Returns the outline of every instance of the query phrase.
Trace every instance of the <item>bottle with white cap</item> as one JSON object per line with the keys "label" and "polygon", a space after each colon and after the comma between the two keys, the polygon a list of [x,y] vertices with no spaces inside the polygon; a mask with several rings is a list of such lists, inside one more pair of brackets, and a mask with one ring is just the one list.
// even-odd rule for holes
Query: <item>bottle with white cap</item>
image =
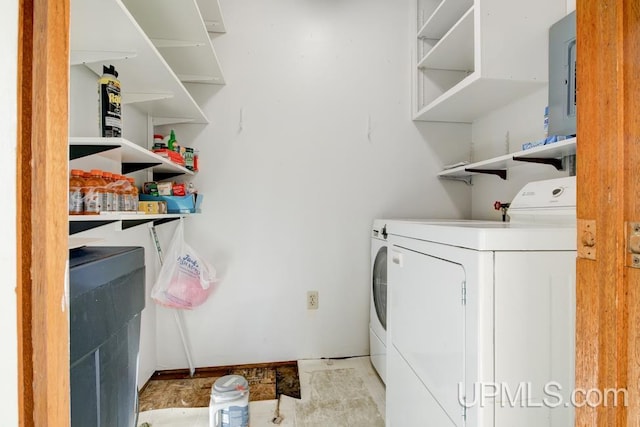
{"label": "bottle with white cap", "polygon": [[227,375],[216,380],[212,388],[209,410],[209,427],[249,427],[249,388],[247,380],[243,376],[237,375]]}

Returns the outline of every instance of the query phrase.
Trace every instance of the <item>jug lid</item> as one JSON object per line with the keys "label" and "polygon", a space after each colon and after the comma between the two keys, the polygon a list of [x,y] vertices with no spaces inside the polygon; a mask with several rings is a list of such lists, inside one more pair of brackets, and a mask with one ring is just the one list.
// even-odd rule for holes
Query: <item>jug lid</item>
{"label": "jug lid", "polygon": [[223,395],[227,398],[236,397],[240,397],[249,391],[248,381],[242,375],[227,375],[215,380],[213,387],[212,394],[220,396]]}

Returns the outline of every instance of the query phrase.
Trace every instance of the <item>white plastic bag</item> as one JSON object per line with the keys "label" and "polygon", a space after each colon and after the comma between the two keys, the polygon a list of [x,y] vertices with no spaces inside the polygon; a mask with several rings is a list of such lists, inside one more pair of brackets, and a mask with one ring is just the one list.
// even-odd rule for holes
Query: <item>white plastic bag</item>
{"label": "white plastic bag", "polygon": [[206,300],[216,282],[216,271],[211,265],[194,251],[184,240],[183,220],[180,220],[165,256],[163,264],[157,279],[151,291],[151,298],[157,303],[168,307],[186,309],[190,309],[200,305]]}

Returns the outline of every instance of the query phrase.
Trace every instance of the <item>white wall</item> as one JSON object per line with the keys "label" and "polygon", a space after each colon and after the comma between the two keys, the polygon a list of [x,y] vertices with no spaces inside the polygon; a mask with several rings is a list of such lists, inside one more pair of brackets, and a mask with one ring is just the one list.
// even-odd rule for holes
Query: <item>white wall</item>
{"label": "white wall", "polygon": [[[547,103],[547,90],[546,88],[495,111],[473,123],[472,137],[474,161],[486,159],[505,154],[522,150],[522,143],[539,140],[544,137],[543,121],[544,115],[544,108]],[[560,172],[550,165],[524,164],[508,169],[508,179],[505,181],[494,175],[477,175],[473,177],[472,212],[472,219],[482,219],[501,220],[501,213],[493,209],[493,203],[498,200],[509,203],[525,183],[532,181],[567,176],[568,172]]]}
{"label": "white wall", "polygon": [[17,360],[18,350],[17,346],[16,281],[16,192],[17,102],[17,46],[18,0],[9,0],[3,4],[0,22],[4,35],[0,40],[0,57],[6,60],[0,85],[0,127],[3,131],[4,143],[4,153],[0,158],[0,179],[3,183],[5,200],[9,200],[0,211],[0,222],[4,223],[3,242],[0,246],[0,269],[3,273],[3,279],[0,286],[0,341],[3,346],[2,364],[0,363],[0,410],[3,425],[10,426],[18,425],[18,395],[17,388],[18,371]]}
{"label": "white wall", "polygon": [[[477,161],[521,150],[523,143],[539,140],[544,137],[543,121],[544,117],[544,109],[548,102],[548,89],[545,88],[502,108],[496,110],[474,122],[472,126],[472,146],[473,160]],[[501,213],[493,209],[493,203],[497,200],[505,202],[510,202],[524,184],[531,181],[555,178],[568,175],[567,171],[558,171],[550,165],[523,164],[512,168],[508,171],[508,180],[505,181],[494,175],[479,175],[473,177],[472,204],[472,219],[484,219],[501,220]],[[567,0],[567,14],[575,9],[575,0]]]}
{"label": "white wall", "polygon": [[[470,215],[470,188],[457,183],[437,181],[435,174],[446,164],[468,156],[469,125],[413,123],[410,117],[410,62],[411,30],[409,0],[396,1],[372,0],[332,1],[292,0],[222,0],[221,4],[228,33],[215,38],[214,44],[228,83],[223,88],[203,85],[191,89],[212,121],[211,126],[176,126],[180,142],[200,148],[202,170],[194,181],[205,196],[202,215],[187,222],[187,241],[217,267],[223,282],[204,305],[185,314],[196,366],[208,366],[368,354],[370,224],[375,217],[465,217]],[[165,309],[157,308],[158,364],[161,369],[187,366],[171,314]],[[306,310],[306,291],[319,290],[319,311]]]}

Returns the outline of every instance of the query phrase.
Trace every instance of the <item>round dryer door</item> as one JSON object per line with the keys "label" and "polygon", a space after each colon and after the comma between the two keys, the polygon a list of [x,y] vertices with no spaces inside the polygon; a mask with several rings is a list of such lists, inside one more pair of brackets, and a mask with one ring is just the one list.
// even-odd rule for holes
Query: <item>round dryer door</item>
{"label": "round dryer door", "polygon": [[374,261],[372,279],[372,292],[376,313],[382,327],[386,330],[387,306],[387,247],[384,246],[379,249]]}

